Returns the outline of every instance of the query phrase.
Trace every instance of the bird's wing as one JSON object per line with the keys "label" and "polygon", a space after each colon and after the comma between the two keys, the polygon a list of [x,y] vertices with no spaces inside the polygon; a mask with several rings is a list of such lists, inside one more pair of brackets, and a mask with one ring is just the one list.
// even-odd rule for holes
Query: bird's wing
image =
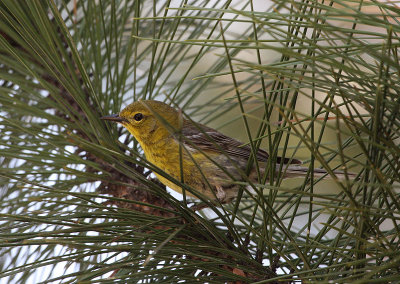
{"label": "bird's wing", "polygon": [[[200,149],[200,150],[217,152],[231,156],[231,157],[240,158],[246,161],[248,160],[251,154],[251,149],[249,145],[242,146],[244,143],[223,134],[212,128],[199,124],[195,125],[189,121],[185,120],[182,129],[182,134],[186,139],[182,142],[193,148],[192,144]],[[257,161],[266,162],[270,155],[265,151],[261,149],[258,149],[257,156]],[[283,161],[284,165],[290,162],[290,164],[302,164],[300,160],[285,158]],[[277,157],[277,163],[281,163],[282,157]]]}

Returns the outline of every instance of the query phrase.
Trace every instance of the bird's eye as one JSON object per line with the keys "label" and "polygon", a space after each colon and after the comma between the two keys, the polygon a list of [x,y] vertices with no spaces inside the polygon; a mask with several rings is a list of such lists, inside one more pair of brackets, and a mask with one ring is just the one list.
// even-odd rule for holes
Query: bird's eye
{"label": "bird's eye", "polygon": [[143,114],[141,113],[136,113],[134,116],[135,121],[139,121],[143,119]]}

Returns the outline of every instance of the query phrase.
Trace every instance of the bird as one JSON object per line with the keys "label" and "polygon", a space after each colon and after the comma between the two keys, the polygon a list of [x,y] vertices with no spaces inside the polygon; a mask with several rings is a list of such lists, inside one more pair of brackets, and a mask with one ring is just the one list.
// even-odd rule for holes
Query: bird
{"label": "bird", "polygon": [[[256,155],[259,173],[254,162],[248,170],[249,159],[253,156],[251,147],[214,129],[183,117],[182,111],[160,101],[152,100],[139,100],[130,104],[119,113],[101,117],[102,120],[117,122],[127,129],[139,143],[147,160],[179,182],[174,181],[157,172],[154,173],[163,184],[182,194],[182,186],[178,183],[182,182],[190,188],[192,192],[185,190],[185,194],[196,197],[201,196],[209,200],[223,204],[231,202],[237,196],[240,189],[240,182],[248,181],[257,183],[259,174],[263,175],[270,157],[266,151],[258,149]],[[301,166],[302,162],[299,159],[276,157],[276,171],[283,168],[283,178],[303,177],[307,175],[309,168]],[[314,176],[329,176],[326,170],[317,168],[313,170]],[[333,171],[334,174],[343,176],[345,173],[341,171]]]}

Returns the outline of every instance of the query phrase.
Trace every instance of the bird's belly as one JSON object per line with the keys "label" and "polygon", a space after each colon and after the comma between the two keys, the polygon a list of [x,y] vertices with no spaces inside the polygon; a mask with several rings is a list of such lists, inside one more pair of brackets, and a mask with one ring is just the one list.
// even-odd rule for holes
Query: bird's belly
{"label": "bird's belly", "polygon": [[[178,181],[183,183],[210,200],[218,199],[221,201],[230,200],[236,196],[239,186],[232,183],[232,177],[237,180],[238,176],[237,168],[234,167],[225,163],[221,163],[222,169],[212,162],[201,153],[197,152],[182,155],[182,158],[179,153],[169,152],[168,154],[155,156],[146,156],[148,160]],[[159,180],[165,185],[179,193],[182,193],[182,186],[166,178],[159,174],[155,173]],[[187,189],[185,189],[185,194],[188,196],[196,196]],[[225,169],[229,174],[225,173],[223,169]],[[219,164],[220,160],[215,161]],[[183,165],[182,170],[181,165]]]}

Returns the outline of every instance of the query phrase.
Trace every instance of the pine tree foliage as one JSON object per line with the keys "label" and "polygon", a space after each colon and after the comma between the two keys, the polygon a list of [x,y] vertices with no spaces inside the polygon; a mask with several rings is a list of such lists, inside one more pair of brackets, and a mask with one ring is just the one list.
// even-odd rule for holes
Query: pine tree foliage
{"label": "pine tree foliage", "polygon": [[[134,1],[2,0],[0,6],[0,282],[21,283],[175,283],[179,282],[220,283],[349,283],[386,283],[399,280],[400,214],[400,70],[398,54],[400,43],[400,7],[394,2],[335,0],[260,1]],[[209,207],[199,212],[190,209],[192,200],[172,194],[150,173],[162,171],[147,162],[137,142],[121,127],[100,121],[101,116],[116,113],[128,104],[139,99],[158,99],[180,108],[184,116],[216,128],[249,144],[254,149],[261,147],[270,153],[266,174],[256,183],[242,183],[242,192],[234,202],[220,207],[208,202]],[[277,174],[274,170],[277,156],[302,158],[310,172],[304,179],[282,180],[283,164]],[[314,176],[314,168],[326,169],[331,180]],[[338,179],[334,170],[344,171],[344,178]]]}

